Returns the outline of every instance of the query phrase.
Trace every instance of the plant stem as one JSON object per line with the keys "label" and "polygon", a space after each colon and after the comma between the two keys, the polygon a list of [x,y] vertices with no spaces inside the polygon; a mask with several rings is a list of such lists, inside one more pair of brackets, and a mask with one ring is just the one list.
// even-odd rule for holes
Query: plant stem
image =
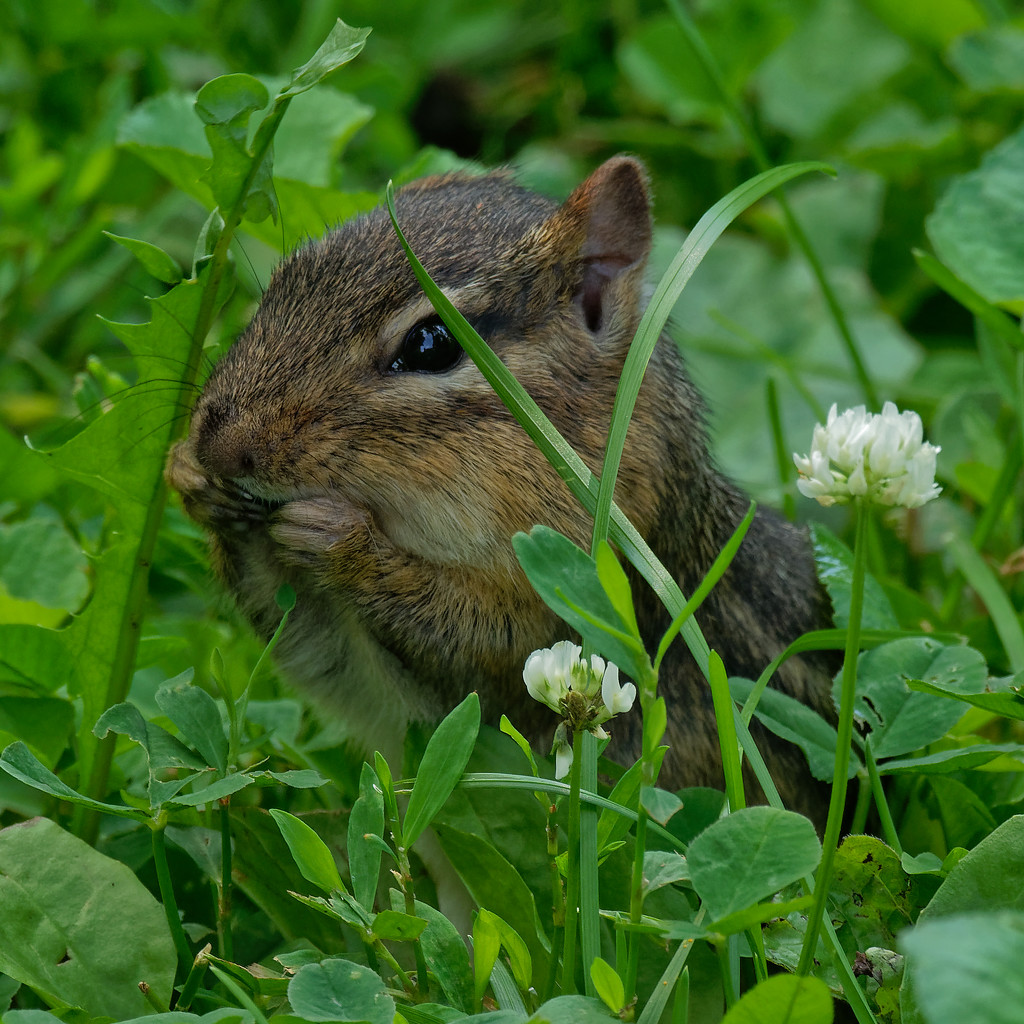
{"label": "plant stem", "polygon": [[869,738],[865,743],[865,760],[871,789],[882,827],[882,832],[888,844],[898,855],[902,856],[903,851],[883,789]]}
{"label": "plant stem", "polygon": [[[194,960],[180,992],[179,997],[174,1006],[175,1010],[184,1012],[188,1010],[198,990],[207,966],[207,960],[201,952]],[[204,952],[209,950],[209,946],[206,946]]]}
{"label": "plant stem", "polygon": [[[600,954],[600,901],[599,896],[597,834],[598,812],[591,803],[580,804],[580,938],[583,961],[584,988],[587,996],[596,997],[597,992],[591,977],[590,965]],[[597,790],[597,740],[590,732],[584,732],[581,736],[581,789],[594,794]]]}
{"label": "plant stem", "polygon": [[849,830],[851,834],[859,834],[865,832],[867,816],[870,808],[872,792],[870,780],[865,773],[861,772],[857,778],[857,798]]}
{"label": "plant stem", "polygon": [[159,890],[166,918],[178,958],[178,977],[186,979],[193,966],[193,956],[190,950],[187,938],[183,930],[174,894],[166,853],[164,830],[165,824],[151,826],[152,849]]}
{"label": "plant stem", "polygon": [[221,843],[221,881],[218,904],[218,944],[221,958],[233,962],[233,937],[230,918],[232,901],[232,857],[231,834],[229,810],[230,798],[225,798],[219,801],[219,812]]}
{"label": "plant stem", "polygon": [[576,945],[579,911],[580,881],[580,800],[582,748],[582,732],[573,731],[573,758],[570,774],[570,789],[567,828],[568,839],[567,847],[566,898],[561,989],[562,995],[575,993]]}
{"label": "plant stem", "polygon": [[549,802],[546,828],[547,852],[550,868],[553,932],[548,976],[542,1000],[544,1002],[553,997],[558,974],[559,951],[562,945],[564,933],[566,912],[566,893],[557,861],[558,853],[558,826],[556,821],[557,803]]}
{"label": "plant stem", "polygon": [[852,742],[854,709],[862,616],[868,528],[871,508],[859,500],[855,504],[856,530],[849,619],[844,657],[833,780],[821,860],[815,879],[814,900],[809,916],[797,971],[801,975],[809,974],[813,965],[817,942],[829,890],[843,819],[848,784],[847,777]]}
{"label": "plant stem", "polygon": [[[644,897],[644,862],[646,850],[646,835],[649,816],[643,802],[644,789],[655,786],[659,766],[658,749],[664,734],[665,720],[664,701],[657,698],[658,672],[652,667],[650,674],[636,681],[639,688],[643,722],[640,798],[638,803],[633,866],[630,890],[630,922],[637,923],[641,922]],[[629,947],[625,975],[623,979],[626,1005],[635,999],[639,962],[641,935],[637,932],[630,932],[628,939]]]}

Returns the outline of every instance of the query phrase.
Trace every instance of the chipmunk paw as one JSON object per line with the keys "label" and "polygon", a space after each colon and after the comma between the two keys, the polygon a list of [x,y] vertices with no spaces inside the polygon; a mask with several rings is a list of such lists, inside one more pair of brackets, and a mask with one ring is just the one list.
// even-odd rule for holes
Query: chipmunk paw
{"label": "chipmunk paw", "polygon": [[298,564],[308,566],[327,554],[349,547],[367,533],[368,518],[366,513],[345,502],[330,498],[311,498],[288,502],[275,512],[269,527],[271,538],[284,549],[285,557]]}

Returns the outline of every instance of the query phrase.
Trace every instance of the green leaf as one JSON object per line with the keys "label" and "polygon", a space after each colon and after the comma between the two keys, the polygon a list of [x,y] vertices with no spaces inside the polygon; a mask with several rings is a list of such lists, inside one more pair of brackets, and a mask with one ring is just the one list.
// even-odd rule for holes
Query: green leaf
{"label": "green leaf", "polygon": [[1008,23],[997,23],[954,39],[948,53],[948,62],[975,92],[1000,92],[1004,90],[1021,90],[1024,86],[1024,32],[1021,27]]}
{"label": "green leaf", "polygon": [[488,908],[510,926],[526,943],[534,968],[534,986],[542,992],[545,979],[544,973],[548,958],[550,945],[538,915],[533,894],[518,872],[492,844],[478,836],[437,824],[436,830],[441,846],[477,904]]}
{"label": "green leaf", "polygon": [[[835,624],[842,628],[848,626],[853,565],[853,553],[839,539],[820,523],[812,523],[810,529],[818,575],[833,602]],[[899,628],[899,623],[883,590],[873,577],[866,575],[864,583],[864,599],[862,617],[862,629],[890,630]]]}
{"label": "green leaf", "polygon": [[625,994],[623,982],[613,967],[601,958],[595,958],[590,967],[591,978],[598,995],[613,1013],[618,1014],[625,1004]]}
{"label": "green leaf", "polygon": [[577,995],[562,995],[549,1000],[541,1005],[528,1019],[528,1024],[608,1024],[609,1020],[619,1019],[610,1013],[600,999]]}
{"label": "green leaf", "polygon": [[[757,719],[774,734],[799,746],[807,758],[810,769],[815,778],[829,782],[833,777],[837,736],[835,728],[811,708],[787,694],[768,687],[762,694],[755,712]],[[737,701],[745,701],[756,686],[752,681],[738,677],[729,679],[730,692]],[[854,778],[861,765],[856,754],[851,750],[847,778]]]}
{"label": "green leaf", "polygon": [[52,516],[37,514],[31,518],[10,524],[0,524],[0,594],[5,589],[10,596],[20,600],[37,602],[45,607],[77,612],[89,594],[88,561],[80,546],[71,536],[60,521]]}
{"label": "green leaf", "polygon": [[784,974],[769,978],[748,991],[725,1015],[721,1024],[833,1024],[833,1001],[828,986],[818,978]]}
{"label": "green leaf", "polygon": [[622,671],[636,680],[647,678],[653,670],[635,625],[635,618],[622,616],[603,585],[594,559],[562,534],[546,526],[537,525],[528,534],[516,533],[512,542],[517,557],[531,584],[546,604]]}
{"label": "green leaf", "polygon": [[[144,749],[148,764],[148,788],[151,811],[156,811],[193,780],[193,772],[205,770],[206,762],[164,729],[156,724],[146,720],[134,705],[126,702],[110,707],[99,719],[93,729],[93,734],[102,739],[110,731],[129,737]],[[173,770],[170,778],[164,782],[163,777],[168,770]],[[190,769],[185,772],[175,771],[181,768]]]}
{"label": "green leaf", "polygon": [[606,540],[602,540],[598,546],[595,562],[599,580],[603,588],[619,617],[629,628],[629,632],[639,636],[639,628],[637,623],[631,590],[627,576],[614,552]]}
{"label": "green leaf", "polygon": [[665,826],[671,817],[682,808],[683,804],[679,797],[674,793],[654,787],[643,787],[640,792],[640,802],[652,819]]}
{"label": "green leaf", "polygon": [[[906,638],[882,645],[862,654],[858,662],[856,715],[870,726],[872,750],[877,759],[902,755],[938,740],[963,716],[962,705],[958,702],[937,700],[930,694],[915,692],[906,686],[909,679],[921,679],[946,691],[970,692],[983,687],[989,675],[983,656],[971,648],[962,645],[944,646],[928,638]],[[834,684],[837,699],[842,677],[840,672]]]}
{"label": "green leaf", "polygon": [[914,257],[921,269],[926,273],[944,290],[979,319],[1010,347],[1018,348],[1024,343],[1019,328],[1013,319],[986,299],[941,263],[929,254],[920,250],[914,250]]}
{"label": "green leaf", "polygon": [[833,905],[846,921],[846,927],[856,948],[862,950],[872,947],[894,948],[896,934],[912,920],[915,912],[913,884],[903,867],[899,855],[879,839],[871,836],[854,835],[846,837],[837,851],[832,883]]}
{"label": "green leaf", "polygon": [[820,859],[821,848],[813,826],[807,818],[795,813],[762,806],[735,811],[706,829],[690,845],[687,856],[693,886],[704,902],[712,918],[721,918],[759,901],[812,872]]}
{"label": "green leaf", "polygon": [[331,851],[315,831],[294,815],[273,807],[270,812],[281,832],[303,877],[327,892],[337,891],[346,892]]}
{"label": "green leaf", "polygon": [[912,856],[904,852],[901,856],[900,861],[902,869],[909,875],[932,873],[938,874],[942,871],[943,863],[941,859],[933,853],[925,852],[916,856]]}
{"label": "green leaf", "polygon": [[155,697],[158,706],[176,726],[187,741],[196,748],[208,765],[223,773],[227,771],[229,745],[218,704],[205,690],[188,682],[179,682],[180,676],[157,689]]}
{"label": "green leaf", "polygon": [[1001,680],[989,679],[984,689],[969,691],[949,688],[936,681],[920,679],[908,679],[905,684],[913,690],[950,698],[969,704],[1010,719],[1024,721],[1024,699],[1016,688],[1024,682],[1019,675],[1013,680]]}
{"label": "green leaf", "polygon": [[956,864],[921,914],[922,921],[953,914],[977,911],[993,911],[1007,909],[1024,912],[1024,861],[1019,854],[1024,847],[1024,816],[1016,815],[1003,822]]}
{"label": "green leaf", "polygon": [[410,846],[428,826],[448,798],[462,774],[471,754],[479,730],[480,720],[479,696],[472,692],[441,722],[427,744],[409,800],[403,826],[403,841]]}
{"label": "green leaf", "polygon": [[425,920],[394,909],[387,909],[376,914],[372,922],[371,928],[375,935],[382,939],[392,941],[412,941],[419,937],[428,924]]}
{"label": "green leaf", "polygon": [[644,853],[643,884],[645,893],[650,892],[676,882],[690,881],[689,869],[685,858],[679,854],[672,851],[648,851]]}
{"label": "green leaf", "polygon": [[162,908],[127,866],[104,856],[46,819],[36,819],[0,830],[0,971],[35,989],[51,1006],[81,1006],[90,1017],[106,1017],[121,1020],[145,1016],[153,1010],[137,986],[145,979],[158,1003],[169,1005],[177,960]]}
{"label": "green leaf", "polygon": [[22,697],[6,695],[0,699],[0,746],[4,747],[17,740],[23,741],[34,755],[49,769],[55,766],[66,749],[74,722],[74,706],[67,700],[44,696]]}
{"label": "green leaf", "polygon": [[316,964],[308,964],[297,971],[288,986],[288,1000],[296,1014],[308,1021],[319,1022],[368,1022],[372,1024],[392,1024],[396,1009],[394,1001],[387,993],[379,976],[367,967],[342,959],[331,958]]}
{"label": "green leaf", "polygon": [[500,952],[500,936],[495,921],[495,915],[478,913],[473,921],[473,951],[474,989],[476,1005],[480,1005],[490,980],[491,974]]}
{"label": "green leaf", "polygon": [[[992,761],[1009,754],[1006,771],[1019,771],[1024,758],[1024,745],[1013,743],[999,744],[980,744],[941,751],[933,754],[886,761],[879,769],[879,774],[942,774],[976,768],[987,765],[989,771],[993,770]],[[936,689],[929,692],[941,692]]]}
{"label": "green leaf", "polygon": [[8,746],[0,755],[0,768],[16,779],[34,788],[65,801],[117,816],[129,818],[141,822],[149,819],[147,813],[126,806],[109,804],[89,798],[72,790],[38,760],[23,742],[17,741]]}
{"label": "green leaf", "polygon": [[515,727],[503,713],[499,725],[500,731],[511,738],[523,753],[527,759],[534,777],[539,777],[539,771],[531,744]]}
{"label": "green leaf", "polygon": [[247,74],[229,74],[209,81],[200,89],[195,102],[196,113],[205,122],[207,139],[213,155],[213,161],[203,176],[210,187],[214,199],[222,211],[230,211],[244,200],[246,213],[250,220],[258,222],[273,214],[276,220],[276,204],[271,177],[271,157],[269,149],[260,158],[258,166],[253,167],[254,159],[247,146],[249,116],[255,111],[265,107],[269,99],[267,88],[257,79]]}
{"label": "green leaf", "polygon": [[481,908],[474,924],[474,937],[476,933],[476,925],[482,922],[492,927],[508,957],[515,983],[523,993],[528,991],[532,981],[532,961],[528,948],[520,935],[509,924],[487,909]]}
{"label": "green leaf", "polygon": [[[255,783],[256,779],[250,772],[238,771],[213,780],[208,785],[195,789],[191,793],[174,795],[172,802],[187,806],[195,806],[208,805],[225,798]],[[203,773],[208,778],[210,773]],[[199,781],[194,776],[193,781]]]}
{"label": "green leaf", "polygon": [[363,763],[359,781],[359,795],[352,808],[348,824],[347,845],[351,884],[354,897],[367,911],[372,911],[378,883],[382,850],[381,846],[384,827],[384,803],[375,772],[369,764]]}
{"label": "green leaf", "polygon": [[124,702],[108,709],[99,719],[93,729],[93,734],[102,739],[111,731],[130,738],[142,746],[148,757],[152,771],[182,767],[193,770],[201,770],[207,767],[207,763],[177,738],[155,723],[147,721],[136,707],[130,703]]}
{"label": "green leaf", "polygon": [[1008,307],[1019,313],[1024,307],[1024,233],[1007,229],[1007,225],[1018,224],[1024,219],[1024,199],[1018,185],[1024,173],[1024,133],[1023,129],[1005,139],[985,156],[977,169],[954,179],[926,221],[926,230],[939,258],[959,277],[990,302]]}
{"label": "green leaf", "polygon": [[[913,949],[913,939],[906,945],[906,939],[916,934],[927,924],[960,919],[962,915],[982,915],[992,922],[991,929],[981,929],[992,935],[1000,935],[1001,927],[994,919],[1003,912],[1012,912],[1015,917],[1024,916],[1024,861],[1019,853],[1024,846],[1024,815],[1015,815],[996,827],[950,869],[949,873],[919,917],[914,932],[903,933],[900,944],[908,953],[902,996],[905,1003],[911,991],[920,1000],[922,995],[918,972],[924,970],[926,979],[930,978],[926,957],[917,955],[923,948]],[[963,949],[968,956],[964,964],[965,977],[980,984],[980,979],[974,978],[976,949],[986,941],[976,935],[971,925],[972,935],[964,940]],[[955,938],[953,948],[943,955],[942,963],[948,964],[947,956],[955,957],[961,948],[960,938]],[[988,950],[988,956],[998,957],[996,950]],[[944,930],[935,935],[949,935]],[[972,985],[970,992],[974,994],[976,986]]]}
{"label": "green leaf", "polygon": [[150,242],[118,235],[108,231],[103,231],[106,236],[132,253],[141,265],[151,276],[164,283],[171,285],[177,285],[183,278],[182,270],[178,263],[162,249]]}
{"label": "green leaf", "polygon": [[264,773],[250,773],[254,779],[264,776],[291,788],[302,789],[312,789],[319,788],[329,783],[329,779],[313,769],[296,769],[280,772],[268,771]]}
{"label": "green leaf", "polygon": [[909,55],[907,43],[889,31],[862,5],[850,2],[836,2],[813,8],[797,22],[797,28],[762,64],[750,84],[758,90],[760,114],[774,127],[802,139],[815,137],[845,110],[869,103],[868,97],[879,90],[886,79],[905,66]]}
{"label": "green leaf", "polygon": [[281,92],[281,96],[292,96],[311,88],[329,74],[350,61],[361,52],[370,33],[371,28],[359,28],[348,25],[339,18],[322,44],[310,59],[293,73],[292,78],[287,88]]}
{"label": "green leaf", "polygon": [[1024,974],[1020,969],[1024,951],[1024,912],[1003,910],[964,913],[920,922],[900,935],[899,948],[908,956],[903,985],[912,984],[917,1003],[929,1024],[961,1024],[966,1021],[983,1019],[986,1024],[1018,1024],[1024,1004]]}
{"label": "green leaf", "polygon": [[[474,988],[468,952],[465,942],[454,926],[444,914],[427,904],[415,901],[416,915],[428,923],[419,940],[426,960],[442,991],[452,1007],[466,1013],[472,1013]],[[404,896],[393,888],[390,892],[392,910],[404,909]]]}

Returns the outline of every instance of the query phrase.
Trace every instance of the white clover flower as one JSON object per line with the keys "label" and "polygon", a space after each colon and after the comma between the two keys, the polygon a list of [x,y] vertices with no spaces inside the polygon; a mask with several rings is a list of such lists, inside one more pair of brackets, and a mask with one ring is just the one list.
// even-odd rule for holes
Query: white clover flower
{"label": "white clover flower", "polygon": [[531,652],[524,665],[523,678],[531,696],[564,717],[557,729],[552,750],[556,760],[556,778],[563,778],[572,764],[572,744],[569,730],[587,729],[600,739],[608,739],[607,734],[601,726],[615,715],[629,711],[635,702],[636,688],[631,682],[620,686],[618,667],[595,654],[591,656],[589,664],[582,659],[582,649],[568,641],[560,641],[551,648]]}
{"label": "white clover flower", "polygon": [[524,666],[523,675],[528,691],[533,698],[557,712],[561,712],[561,704],[571,687],[573,669],[579,662],[582,649],[568,641],[561,641],[547,649],[536,650],[529,655]]}
{"label": "white clover flower", "polygon": [[636,686],[630,682],[620,686],[619,681],[618,667],[610,663],[603,675],[601,689],[602,699],[605,710],[598,713],[597,722],[605,721],[617,714],[628,712],[632,707],[636,697]]}
{"label": "white clover flower", "polygon": [[836,404],[830,408],[826,425],[815,425],[810,453],[804,456],[794,455],[794,462],[800,474],[797,485],[800,492],[826,506],[846,503],[857,497],[882,505],[898,505],[909,508],[919,507],[938,495],[941,489],[935,483],[936,454],[942,449],[923,441],[923,428],[919,415],[911,410],[900,413],[892,402],[886,402],[880,415],[869,414],[863,405],[838,414]]}

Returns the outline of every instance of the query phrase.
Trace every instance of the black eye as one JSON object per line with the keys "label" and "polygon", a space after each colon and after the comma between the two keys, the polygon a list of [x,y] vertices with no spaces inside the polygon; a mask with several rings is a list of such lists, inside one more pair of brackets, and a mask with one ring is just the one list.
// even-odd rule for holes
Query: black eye
{"label": "black eye", "polygon": [[394,372],[440,373],[452,369],[463,357],[463,350],[446,325],[437,317],[431,317],[415,325],[405,336],[398,354],[389,369]]}

